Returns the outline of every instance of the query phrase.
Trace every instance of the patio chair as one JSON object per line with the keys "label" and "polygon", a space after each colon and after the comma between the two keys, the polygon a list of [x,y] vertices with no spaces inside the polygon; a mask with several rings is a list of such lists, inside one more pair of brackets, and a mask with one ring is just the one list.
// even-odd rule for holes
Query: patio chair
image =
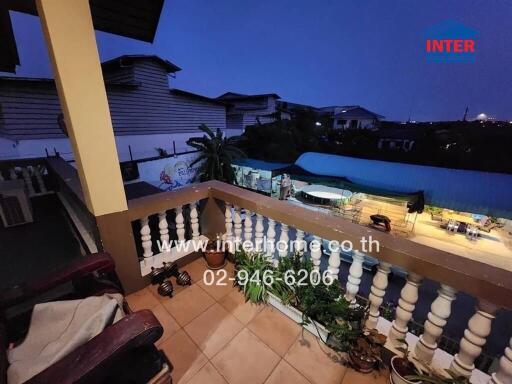
{"label": "patio chair", "polygon": [[[100,333],[30,379],[25,383],[57,383],[61,384],[82,383],[171,383],[170,372],[172,367],[163,353],[153,345],[162,336],[163,328],[151,311],[147,310],[132,312],[123,299],[124,317],[103,329]],[[107,253],[99,253],[85,257],[46,277],[17,286],[0,294],[0,384],[7,384],[8,357],[9,346],[23,340],[28,332],[32,310],[36,303],[60,300],[71,300],[123,292],[116,275],[114,262]],[[64,294],[56,294],[50,299],[44,296],[55,290],[62,292],[62,287],[66,288]]]}

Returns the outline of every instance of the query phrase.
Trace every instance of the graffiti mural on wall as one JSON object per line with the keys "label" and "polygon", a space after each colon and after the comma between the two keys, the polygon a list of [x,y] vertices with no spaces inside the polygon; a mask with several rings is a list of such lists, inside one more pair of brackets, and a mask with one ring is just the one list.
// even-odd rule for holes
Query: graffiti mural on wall
{"label": "graffiti mural on wall", "polygon": [[194,164],[193,168],[189,165],[196,159],[196,153],[191,154],[177,155],[179,156],[160,159],[139,163],[139,167],[140,179],[158,187],[159,188],[165,191],[170,191],[190,184],[196,181],[196,176],[199,168],[199,164]]}

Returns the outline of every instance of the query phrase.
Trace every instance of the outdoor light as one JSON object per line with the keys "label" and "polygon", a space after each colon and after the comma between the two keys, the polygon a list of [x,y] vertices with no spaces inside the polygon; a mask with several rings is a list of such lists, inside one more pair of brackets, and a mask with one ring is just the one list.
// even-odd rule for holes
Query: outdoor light
{"label": "outdoor light", "polygon": [[317,126],[321,126],[323,125],[319,122],[316,122],[315,125]]}

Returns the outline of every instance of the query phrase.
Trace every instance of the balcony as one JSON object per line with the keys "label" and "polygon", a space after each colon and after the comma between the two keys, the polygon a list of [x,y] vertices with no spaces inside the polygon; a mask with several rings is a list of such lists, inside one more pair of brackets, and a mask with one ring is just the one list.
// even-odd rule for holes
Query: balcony
{"label": "balcony", "polygon": [[[360,238],[370,236],[380,242],[380,251],[367,253],[381,262],[375,272],[363,270],[364,255],[354,253],[351,264],[344,262],[336,250],[327,255],[320,250],[305,253],[320,272],[326,271],[342,283],[346,298],[368,302],[370,314],[367,326],[376,328],[388,337],[386,347],[390,354],[396,353],[399,340],[405,338],[418,358],[439,368],[451,368],[471,378],[472,383],[509,383],[512,372],[510,345],[502,336],[509,332],[512,283],[511,272],[474,260],[416,243],[404,238],[361,226],[344,219],[277,200],[216,181],[198,184],[172,192],[164,192],[128,200],[128,210],[94,217],[87,209],[75,169],[59,157],[37,160],[44,165],[43,175],[46,184],[67,208],[82,244],[89,244],[88,249],[107,250],[116,261],[117,272],[128,294],[127,299],[132,309],[151,309],[164,327],[164,334],[158,344],[175,366],[173,375],[175,382],[264,383],[284,382],[327,383],[388,381],[388,373],[375,376],[361,374],[341,364],[342,355],[331,350],[319,340],[271,306],[245,303],[241,294],[229,284],[223,287],[207,286],[202,279],[207,266],[197,252],[173,249],[160,253],[156,241],[204,239],[220,233],[224,239],[256,240],[319,239],[358,242]],[[191,274],[193,285],[185,288],[176,286],[174,298],[160,297],[145,275],[154,267],[160,267],[163,261],[175,261]],[[21,177],[27,173],[24,164],[3,163],[3,175]],[[381,309],[382,303],[395,293],[398,305],[392,318],[384,318]],[[24,178],[28,191],[32,187],[37,194],[38,178]],[[467,308],[474,304],[477,308],[466,315],[458,313],[459,306]],[[406,272],[405,278],[390,273],[395,265]],[[495,355],[505,354],[493,363],[486,350],[492,347]],[[277,251],[268,255],[275,259],[291,256]],[[232,277],[233,265],[229,263],[226,269]],[[459,336],[455,342],[449,338],[454,334]]]}

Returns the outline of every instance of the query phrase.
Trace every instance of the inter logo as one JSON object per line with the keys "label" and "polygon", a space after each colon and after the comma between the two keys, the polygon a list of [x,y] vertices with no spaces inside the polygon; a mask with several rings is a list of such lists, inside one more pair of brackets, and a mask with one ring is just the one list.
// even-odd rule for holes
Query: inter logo
{"label": "inter logo", "polygon": [[458,22],[448,20],[437,24],[429,28],[425,31],[425,49],[427,60],[431,62],[474,62],[476,53],[478,48],[477,41],[478,32]]}

